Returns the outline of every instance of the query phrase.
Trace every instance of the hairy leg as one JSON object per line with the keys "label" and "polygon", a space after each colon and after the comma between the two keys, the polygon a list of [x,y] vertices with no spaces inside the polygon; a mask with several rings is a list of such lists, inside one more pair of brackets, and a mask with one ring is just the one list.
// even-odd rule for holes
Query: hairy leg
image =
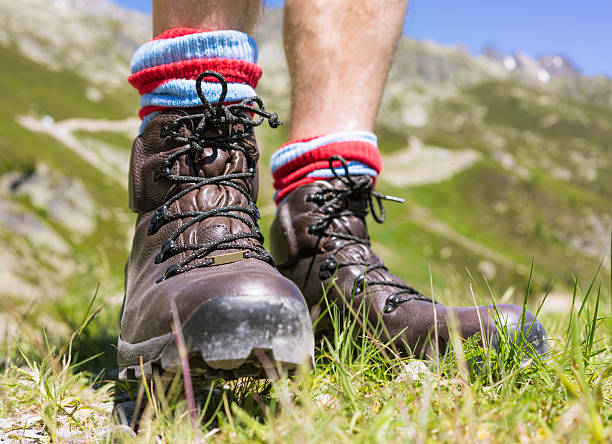
{"label": "hairy leg", "polygon": [[290,140],[342,131],[366,130],[372,132],[397,41],[400,36],[408,0],[308,0],[286,0],[284,26],[284,44],[290,72],[292,90],[291,97]]}
{"label": "hairy leg", "polygon": [[208,31],[221,30],[235,30],[250,33],[256,22],[260,5],[260,0],[153,0],[153,34],[156,36],[165,31],[172,28],[194,28]]}

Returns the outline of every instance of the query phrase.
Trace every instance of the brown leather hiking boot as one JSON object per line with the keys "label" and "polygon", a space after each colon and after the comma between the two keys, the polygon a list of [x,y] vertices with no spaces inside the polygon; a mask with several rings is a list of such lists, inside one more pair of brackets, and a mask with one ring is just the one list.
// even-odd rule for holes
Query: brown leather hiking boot
{"label": "brown leather hiking boot", "polygon": [[[330,160],[330,168],[337,177],[330,181],[321,181],[299,187],[280,203],[271,230],[271,249],[279,270],[301,289],[311,309],[321,303],[324,288],[328,288],[327,297],[346,313],[368,313],[368,325],[385,341],[392,340],[398,351],[422,357],[433,354],[432,339],[437,318],[440,351],[444,350],[449,340],[449,328],[446,321],[453,311],[461,337],[467,338],[482,331],[495,347],[500,336],[492,317],[493,307],[448,308],[440,304],[435,304],[387,270],[382,261],[371,249],[365,219],[369,211],[379,223],[385,219],[381,200],[390,198],[373,190],[372,178],[368,176],[350,176],[344,159],[334,155]],[[524,336],[538,354],[547,352],[546,333],[541,323],[528,311],[523,314],[522,308],[514,305],[498,305],[499,325],[505,324],[510,338],[514,338],[514,331],[523,324]],[[332,165],[332,160],[340,160],[344,166],[346,176],[338,175]],[[318,332],[325,333],[331,326],[323,320],[319,325]]]}
{"label": "brown leather hiking boot", "polygon": [[[271,126],[278,126],[277,115],[265,112],[258,98],[227,106],[211,106],[199,91],[204,108],[177,109],[157,115],[134,142],[130,170],[130,208],[138,214],[132,250],[126,268],[126,294],[121,315],[121,330],[118,342],[118,363],[122,380],[141,377],[141,358],[146,378],[156,371],[177,371],[180,367],[177,348],[172,332],[171,300],[175,302],[188,350],[192,374],[206,378],[260,376],[263,370],[254,355],[257,350],[267,351],[275,364],[289,370],[313,358],[314,344],[311,322],[305,301],[297,287],[277,271],[271,256],[262,246],[263,238],[258,225],[259,213],[255,204],[258,186],[256,165],[259,155],[252,128],[267,118]],[[220,74],[204,73],[217,77],[225,88],[225,82]]]}

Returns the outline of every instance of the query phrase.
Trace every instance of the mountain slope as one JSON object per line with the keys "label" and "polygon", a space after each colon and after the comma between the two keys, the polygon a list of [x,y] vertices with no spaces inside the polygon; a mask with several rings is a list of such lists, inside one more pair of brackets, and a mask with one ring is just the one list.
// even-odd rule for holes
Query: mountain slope
{"label": "mountain slope", "polygon": [[[462,299],[468,292],[466,266],[481,284],[483,273],[498,292],[525,286],[532,257],[536,260],[535,283],[538,294],[553,280],[556,291],[565,291],[573,274],[591,275],[604,254],[609,255],[612,224],[612,146],[612,82],[606,78],[588,79],[573,71],[550,72],[546,83],[538,73],[555,62],[549,60],[511,65],[506,58],[493,55],[472,57],[460,49],[401,39],[377,124],[385,166],[379,190],[406,198],[406,205],[387,204],[388,219],[384,225],[370,223],[375,246],[392,268],[414,285],[428,290],[430,268],[437,288],[452,289],[442,299]],[[18,4],[3,2],[0,11],[8,24],[0,34],[0,90],[4,92],[0,105],[0,238],[4,247],[0,254],[0,298],[20,307],[29,299],[38,302],[32,316],[45,311],[49,317],[61,318],[57,305],[82,306],[100,284],[100,295],[109,305],[113,320],[121,301],[123,266],[129,250],[133,218],[127,207],[126,172],[131,140],[137,128],[138,95],[125,83],[131,51],[150,33],[145,16],[125,12],[108,2],[24,0]],[[267,108],[288,116],[288,78],[280,41],[280,13],[275,10],[266,11],[258,30],[264,74],[259,90]],[[285,140],[286,130],[260,129],[258,134],[263,150],[260,205],[265,233],[273,216],[271,178],[265,173],[271,151]]]}

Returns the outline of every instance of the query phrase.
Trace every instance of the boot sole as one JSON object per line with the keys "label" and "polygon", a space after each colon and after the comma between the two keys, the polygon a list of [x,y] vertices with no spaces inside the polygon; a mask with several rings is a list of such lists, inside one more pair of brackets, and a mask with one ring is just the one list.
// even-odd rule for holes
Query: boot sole
{"label": "boot sole", "polygon": [[[235,379],[243,377],[266,377],[264,366],[273,365],[274,371],[291,372],[302,364],[313,365],[314,347],[314,337],[309,313],[305,305],[293,299],[279,301],[276,297],[272,302],[261,296],[227,296],[210,299],[194,310],[181,326],[188,353],[191,375],[196,379]],[[150,379],[156,374],[172,377],[174,373],[182,372],[177,345],[172,332],[141,342],[132,344],[118,338],[119,380],[137,380],[143,378]],[[268,358],[260,362],[261,352],[265,353]]]}

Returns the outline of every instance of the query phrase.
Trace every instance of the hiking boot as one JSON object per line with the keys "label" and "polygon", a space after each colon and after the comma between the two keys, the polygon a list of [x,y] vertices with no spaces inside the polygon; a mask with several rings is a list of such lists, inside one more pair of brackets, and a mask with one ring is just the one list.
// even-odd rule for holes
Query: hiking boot
{"label": "hiking boot", "polygon": [[[272,257],[263,247],[263,238],[257,222],[260,216],[255,203],[258,189],[257,164],[259,153],[252,128],[267,119],[272,127],[279,125],[276,114],[266,113],[259,98],[253,98],[237,104],[211,106],[202,95],[202,108],[173,109],[155,116],[134,143],[130,168],[130,208],[138,214],[131,254],[126,266],[126,293],[121,315],[121,330],[118,342],[118,361],[121,379],[149,377],[156,371],[180,371],[179,353],[173,334],[173,303],[176,308],[189,355],[191,373],[198,377],[231,379],[244,376],[261,376],[260,351],[268,353],[267,363],[288,370],[313,359],[314,339],[308,309],[299,289],[276,270]],[[207,71],[206,76],[216,76],[226,91],[224,77]],[[204,74],[197,79],[199,87]]]}
{"label": "hiking boot", "polygon": [[[326,304],[321,304],[325,288],[329,300],[346,314],[367,313],[365,326],[376,332],[378,339],[391,342],[400,353],[423,357],[434,354],[435,347],[434,340],[436,319],[439,351],[443,352],[449,342],[449,319],[452,313],[457,323],[459,335],[464,338],[481,333],[492,346],[497,347],[500,336],[494,321],[494,307],[483,307],[448,308],[429,299],[388,271],[383,262],[371,249],[365,218],[370,211],[377,222],[382,223],[384,219],[383,199],[398,200],[374,191],[371,176],[350,176],[345,160],[335,155],[330,160],[330,168],[336,177],[329,181],[319,181],[299,187],[280,203],[271,230],[271,251],[282,274],[289,278],[302,290],[314,318]],[[498,325],[505,325],[511,339],[522,324],[525,337],[538,354],[547,352],[546,334],[545,329],[532,313],[514,305],[498,305]],[[332,325],[324,316],[317,325],[317,333],[328,333]],[[331,163],[339,160],[344,168],[344,175],[339,175]]]}

